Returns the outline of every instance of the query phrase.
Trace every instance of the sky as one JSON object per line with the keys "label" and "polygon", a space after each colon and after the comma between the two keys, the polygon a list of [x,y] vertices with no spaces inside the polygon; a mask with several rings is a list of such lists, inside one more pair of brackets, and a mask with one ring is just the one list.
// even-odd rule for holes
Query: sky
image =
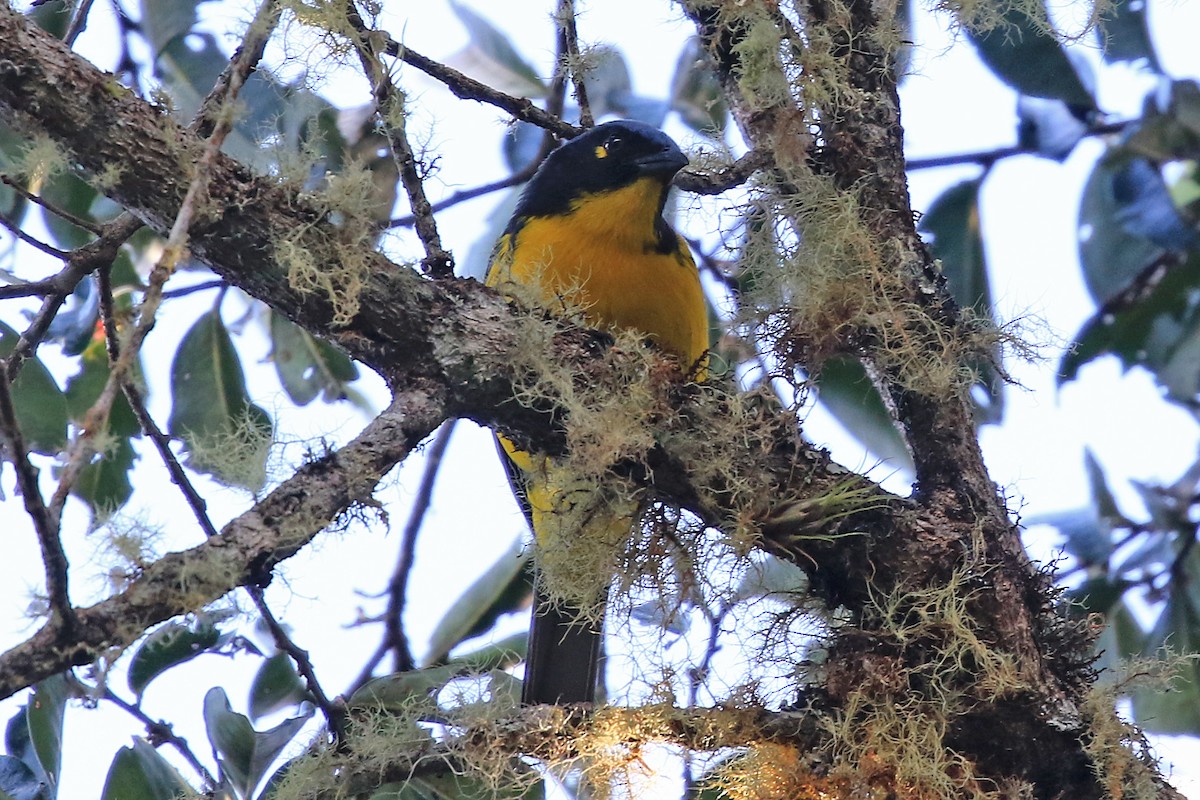
{"label": "sky", "polygon": [[[995,166],[984,185],[982,216],[994,295],[1005,319],[1026,319],[1030,337],[1044,343],[1044,362],[1008,364],[1023,388],[1010,388],[1004,425],[985,428],[980,437],[992,475],[1027,519],[1083,506],[1090,501],[1082,467],[1085,444],[1107,468],[1120,500],[1135,517],[1140,506],[1127,480],[1172,481],[1197,457],[1196,426],[1190,416],[1163,401],[1149,376],[1136,371],[1125,376],[1111,358],[1085,366],[1079,379],[1057,390],[1052,373],[1062,346],[1094,310],[1079,276],[1074,240],[1079,191],[1103,145],[1089,140],[1062,163],[1022,155]],[[293,624],[295,639],[312,651],[326,688],[336,693],[353,680],[362,661],[378,642],[378,626],[354,624],[383,610],[383,601],[368,593],[385,589],[423,462],[415,457],[387,478],[377,495],[392,521],[325,535],[286,565],[267,594],[274,610]],[[496,459],[490,434],[464,422],[456,430],[418,548],[408,623],[419,656],[434,626],[462,588],[526,534]],[[1015,139],[1015,96],[990,75],[965,42],[956,42],[944,19],[919,15],[913,71],[902,87],[902,113],[910,159],[1009,146]],[[438,195],[505,175],[498,147],[502,114],[486,106],[457,100],[427,79],[408,70],[402,74],[417,138],[445,154],[430,188]],[[690,27],[666,1],[594,0],[580,3],[579,35],[588,42],[616,42],[628,60],[637,93],[663,97]],[[250,333],[243,338],[252,397],[281,418],[281,458],[292,458],[317,437],[344,442],[367,422],[364,412],[338,408],[293,409],[282,397],[272,370],[253,367],[268,355],[266,342]],[[114,708],[68,711],[62,797],[97,797],[113,750],[141,732],[141,725]],[[14,499],[12,471],[0,472],[7,501],[0,509],[5,526],[15,531],[0,570],[0,648],[16,643],[35,629],[24,613],[41,577],[23,572],[37,560],[36,542]],[[149,714],[178,719],[177,730],[203,751],[200,715],[176,717],[176,698],[195,695],[197,681],[226,685],[236,709],[244,700],[256,659],[206,656],[152,684],[143,702]],[[134,505],[126,517],[160,530],[163,551],[197,543],[183,503],[144,445]],[[442,59],[463,48],[468,39],[446,2],[431,0],[421,4],[386,3],[384,27],[426,55]],[[514,38],[522,52],[545,74],[553,57],[553,36],[545,1],[521,0],[499,4],[476,0],[468,3]],[[1180,78],[1200,70],[1191,33],[1200,29],[1200,4],[1151,2],[1152,32],[1166,71]],[[103,542],[87,535],[84,510],[71,505],[66,519],[72,563],[82,568],[76,600],[97,599],[105,592]],[[489,230],[495,197],[464,204],[438,216],[444,239],[460,258]],[[212,299],[198,297],[176,302],[146,343],[146,364],[167,364],[186,326]],[[1150,83],[1133,69],[1103,67],[1101,106],[1117,120],[1135,113]],[[816,408],[807,419],[805,433],[852,468],[874,460],[827,415]],[[1175,764],[1176,784],[1186,795],[1200,797],[1200,748],[1195,742],[1156,737],[1160,754]],[[970,166],[916,172],[910,177],[914,208],[926,210],[943,189],[980,171]],[[103,65],[112,65],[113,31],[98,3],[95,19],[78,48]],[[200,479],[218,524],[245,509],[251,498]],[[365,85],[334,70],[325,94],[339,106],[366,103]],[[236,1],[207,6],[208,26],[224,35],[249,16]],[[170,413],[165,371],[150,369],[151,411],[161,421]],[[1058,539],[1049,528],[1033,528],[1027,538],[1035,558],[1053,559]],[[326,71],[299,52],[271,49],[267,57],[291,70]],[[382,381],[367,375],[358,387],[375,409],[387,402]],[[687,128],[669,119],[667,131],[688,145]],[[0,704],[0,719],[8,719],[22,697]],[[239,316],[238,299],[226,302],[226,320]],[[893,474],[888,487],[903,492],[903,475]],[[506,624],[514,631],[526,622],[515,617]],[[392,244],[411,253],[411,241]],[[1100,68],[1098,53],[1084,52]],[[894,472],[885,464],[874,475]]]}

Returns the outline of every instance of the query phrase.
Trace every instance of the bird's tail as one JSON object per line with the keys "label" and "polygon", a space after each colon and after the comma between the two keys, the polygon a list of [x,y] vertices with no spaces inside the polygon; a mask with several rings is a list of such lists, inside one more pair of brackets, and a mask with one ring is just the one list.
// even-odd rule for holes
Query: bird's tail
{"label": "bird's tail", "polygon": [[602,635],[602,623],[581,620],[578,609],[549,601],[535,581],[535,598],[522,693],[522,703],[526,705],[545,704],[592,703],[595,699]]}

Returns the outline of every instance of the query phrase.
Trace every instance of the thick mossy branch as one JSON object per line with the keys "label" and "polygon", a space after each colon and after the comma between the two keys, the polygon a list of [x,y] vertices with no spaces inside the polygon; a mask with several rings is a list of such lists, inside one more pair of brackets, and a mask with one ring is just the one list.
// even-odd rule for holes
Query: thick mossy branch
{"label": "thick mossy branch", "polygon": [[316,800],[367,795],[382,783],[403,782],[426,776],[457,774],[471,785],[504,794],[527,788],[538,777],[513,762],[513,753],[522,753],[558,770],[586,765],[584,779],[604,795],[620,786],[631,788],[645,771],[640,754],[657,745],[673,745],[698,753],[747,748],[749,752],[777,748],[794,754],[819,750],[827,734],[812,714],[798,711],[772,712],[757,708],[727,707],[687,710],[664,704],[632,708],[609,707],[592,711],[579,706],[554,707],[542,706],[496,713],[493,703],[475,706],[476,714],[451,715],[445,736],[437,740],[417,725],[420,708],[399,716],[375,712],[357,712],[343,751],[322,746],[290,773],[279,796],[288,800]]}
{"label": "thick mossy branch", "polygon": [[[834,631],[824,668],[824,699],[861,744],[845,754],[859,774],[888,750],[885,743],[909,739],[912,719],[925,720],[916,728],[937,733],[924,744],[938,754],[893,748],[882,764],[886,786],[921,797],[987,795],[1097,797],[1103,793],[1078,742],[1088,731],[1080,708],[1091,681],[1086,630],[1056,611],[1049,576],[1032,569],[1002,498],[985,469],[966,400],[967,364],[998,335],[961,314],[917,231],[907,189],[896,79],[891,60],[897,38],[888,6],[856,0],[813,0],[791,3],[736,3],[696,0],[683,3],[717,69],[736,121],[750,146],[777,156],[748,215],[745,273],[764,294],[750,298],[747,320],[767,336],[767,344],[783,363],[813,374],[831,355],[863,359],[896,414],[913,454],[917,480],[911,517],[900,535],[848,537],[831,546],[818,539],[806,543],[815,591],[844,601],[853,625]],[[1028,741],[1054,741],[1061,747],[1038,753]],[[963,596],[947,604],[942,589],[955,585]],[[912,615],[939,621],[896,624]],[[867,576],[862,582],[839,583],[848,575]],[[1171,791],[1157,778],[1158,797]],[[909,711],[895,714],[898,701]]]}
{"label": "thick mossy branch", "polygon": [[[207,202],[190,232],[193,251],[223,277],[382,373],[407,405],[398,424],[377,419],[356,443],[301,470],[215,540],[151,564],[124,592],[79,614],[83,638],[65,639],[51,626],[0,658],[0,694],[132,641],[150,624],[203,604],[240,583],[259,581],[350,504],[368,496],[377,479],[448,415],[466,416],[499,428],[530,450],[589,453],[584,476],[611,471],[727,532],[734,550],[763,547],[805,568],[815,597],[841,610],[850,623],[833,631],[821,686],[804,697],[814,710],[796,715],[721,708],[718,726],[695,721],[702,711],[628,709],[590,716],[577,709],[530,709],[506,725],[491,718],[455,731],[464,752],[493,752],[508,770],[513,752],[570,760],[579,747],[604,742],[618,770],[643,741],[665,740],[701,751],[747,746],[758,776],[781,775],[780,793],[800,796],[805,775],[841,780],[860,793],[909,791],[916,796],[1099,797],[1122,760],[1086,743],[1129,740],[1096,738],[1096,716],[1081,712],[1090,682],[1081,627],[1055,614],[1048,576],[1032,570],[983,463],[958,377],[965,327],[915,229],[906,189],[897,94],[889,60],[891,30],[871,3],[813,0],[806,4],[687,2],[744,134],[755,151],[773,154],[773,170],[763,179],[764,205],[783,228],[779,284],[793,293],[762,319],[780,321],[776,350],[807,366],[827,353],[850,353],[872,364],[912,445],[919,486],[912,501],[893,497],[804,442],[793,417],[764,398],[684,384],[670,361],[568,322],[534,319],[472,281],[429,281],[336,232],[327,209],[294,189],[220,157],[213,164]],[[85,173],[104,176],[105,191],[161,232],[175,218],[200,141],[6,7],[0,7],[0,117],[18,128],[47,134]],[[324,291],[290,281],[279,242],[321,264],[354,264],[356,306],[340,306]],[[404,780],[425,754],[446,752],[431,738],[385,767]],[[610,424],[623,392],[638,397],[639,416],[618,430]],[[389,774],[374,760],[359,777],[374,787]],[[821,213],[833,209],[844,234],[821,230]],[[813,257],[788,250],[789,242],[823,244]],[[1171,794],[1152,772],[1146,785],[1160,798]],[[805,261],[826,270],[823,276],[796,276]],[[806,290],[821,296],[828,310],[803,305]],[[764,796],[765,780],[739,796]]]}
{"label": "thick mossy branch", "polygon": [[[221,156],[214,161],[207,205],[191,232],[192,251],[230,282],[271,305],[307,329],[331,338],[400,389],[423,384],[443,394],[447,415],[466,416],[501,429],[532,448],[561,453],[566,442],[552,406],[512,402],[515,391],[528,379],[524,360],[516,356],[528,345],[527,328],[507,302],[473,281],[430,281],[366,248],[352,253],[366,277],[358,298],[357,314],[344,326],[334,302],[319,291],[297,289],[276,257],[281,240],[321,261],[340,262],[347,247],[323,211],[290,186],[250,173],[237,163]],[[9,57],[0,67],[0,114],[23,129],[43,131],[65,148],[85,172],[97,173],[114,164],[137,162],[138,170],[123,170],[107,191],[115,199],[161,230],[172,220],[186,189],[187,166],[201,144],[189,133],[9,9],[0,9],[0,33]],[[794,425],[775,423],[756,433],[750,447],[731,448],[728,462],[715,471],[686,450],[671,452],[683,440],[729,441],[729,435],[708,436],[704,430],[658,432],[651,452],[627,466],[629,474],[667,498],[693,507],[703,518],[724,523],[726,506],[745,509],[754,497],[817,497],[853,477],[800,439]],[[628,387],[607,360],[609,338],[564,322],[544,322],[542,361],[559,364],[598,394],[619,393]],[[855,479],[882,503],[870,514],[843,523],[861,532],[882,532],[895,526],[891,510],[898,501],[861,479]],[[670,395],[656,404],[673,409],[689,405],[688,398]],[[689,424],[717,423],[720,412],[697,412]],[[699,469],[699,484],[688,475],[687,468]],[[56,89],[65,84],[76,90],[68,96]],[[787,555],[787,544],[768,545]]]}

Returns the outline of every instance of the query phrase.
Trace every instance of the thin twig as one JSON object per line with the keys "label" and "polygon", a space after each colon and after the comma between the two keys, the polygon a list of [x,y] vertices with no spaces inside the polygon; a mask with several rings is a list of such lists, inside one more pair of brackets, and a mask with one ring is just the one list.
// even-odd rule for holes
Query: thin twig
{"label": "thin twig", "polygon": [[[704,654],[699,664],[695,667],[687,670],[688,693],[687,708],[695,708],[699,707],[699,691],[711,673],[712,662],[720,648],[719,638],[724,620],[731,610],[731,604],[723,601],[715,613],[706,602],[696,604],[709,626],[709,635]],[[684,798],[695,798],[697,785],[693,772],[695,752],[689,750],[684,750],[683,769]]]}
{"label": "thin twig", "polygon": [[[6,379],[10,381],[14,380],[27,359],[32,356],[44,338],[50,326],[70,292],[65,292],[60,289],[45,297],[39,310],[30,324],[23,333],[6,360],[5,367]],[[76,283],[85,276],[79,274]]]}
{"label": "thin twig", "polygon": [[[457,191],[448,197],[432,204],[431,208],[432,212],[439,212],[469,200],[524,183],[531,179],[544,157],[536,159],[519,171],[503,179],[469,189]],[[413,215],[409,215],[390,220],[388,228],[396,228],[411,227],[417,218]]]}
{"label": "thin twig", "polygon": [[386,634],[381,639],[376,649],[364,664],[358,676],[346,692],[347,696],[352,696],[360,689],[373,679],[375,669],[383,660],[392,647],[389,638]]}
{"label": "thin twig", "polygon": [[416,541],[431,503],[436,481],[443,457],[453,434],[457,420],[452,418],[442,425],[433,441],[427,450],[423,473],[402,538],[399,559],[388,587],[389,599],[385,620],[386,638],[390,641],[394,660],[394,671],[401,672],[412,670],[416,666],[404,627],[403,618],[406,602],[408,582],[414,562]]}
{"label": "thin twig", "polygon": [[47,595],[51,611],[57,618],[63,637],[71,636],[77,622],[69,597],[68,582],[69,564],[60,538],[56,515],[46,506],[38,484],[38,471],[29,460],[27,445],[16,416],[11,390],[11,384],[4,371],[0,371],[0,429],[16,473],[26,512],[33,522],[40,546],[45,573]]}
{"label": "thin twig", "polygon": [[170,279],[185,251],[192,220],[204,199],[211,170],[222,145],[232,128],[232,116],[220,114],[220,109],[235,102],[247,76],[261,57],[269,31],[264,32],[264,24],[268,29],[276,0],[264,0],[249,29],[258,47],[240,49],[218,83],[222,88],[220,106],[211,92],[202,105],[202,112],[192,124],[197,129],[208,127],[208,113],[213,114],[212,131],[195,166],[195,172],[166,241],[163,252],[150,274],[135,323],[125,344],[111,364],[107,382],[97,399],[86,413],[81,426],[85,434],[76,438],[69,449],[58,487],[51,499],[51,508],[56,515],[60,513],[70,490],[95,451],[95,445],[88,433],[104,429],[117,392],[122,391],[147,335],[154,326],[165,283]]}
{"label": "thin twig", "polygon": [[214,279],[189,286],[163,291],[163,299],[173,299],[212,289],[225,289],[229,287],[229,283],[222,279]]}
{"label": "thin twig", "polygon": [[410,65],[442,83],[457,97],[489,104],[501,109],[515,118],[536,125],[553,133],[560,138],[569,139],[579,135],[581,129],[538,107],[529,99],[512,96],[477,81],[452,68],[431,59],[397,42],[385,33],[375,31],[374,35],[379,36],[385,44],[385,53]]}
{"label": "thin twig", "polygon": [[19,240],[34,247],[47,255],[64,261],[69,258],[69,253],[39,240],[22,230],[19,226],[4,215],[0,215],[0,224]]}
{"label": "thin twig", "polygon": [[[564,118],[568,64],[565,38],[561,33],[561,27],[556,22],[556,49],[553,73],[550,80],[544,105],[546,112],[558,118]],[[543,149],[552,149],[557,143],[556,133],[547,129],[543,138]]]}
{"label": "thin twig", "polygon": [[[162,431],[149,413],[140,389],[128,376],[121,388],[143,432],[153,443],[173,482],[180,490],[205,536],[210,537],[217,535],[218,531],[208,515],[206,502],[192,483],[170,447],[170,437]],[[100,305],[110,361],[114,361],[119,357],[121,346],[117,332],[118,324],[115,317],[110,270],[103,269],[98,272],[100,287]]]}
{"label": "thin twig", "polygon": [[[1006,158],[1026,154],[1036,154],[1037,150],[1033,147],[1014,145],[989,150],[917,159],[906,160],[906,169],[910,171],[967,164],[975,164],[985,167],[989,167],[996,162]],[[1136,121],[1124,120],[1093,125],[1081,135],[1085,137],[1105,135],[1122,132]]]}
{"label": "thin twig", "polygon": [[57,283],[51,278],[37,281],[24,281],[0,286],[0,299],[6,299],[35,296],[42,296],[54,293],[57,288]]}
{"label": "thin twig", "polygon": [[75,226],[99,236],[104,226],[95,222],[78,216],[50,203],[42,197],[29,191],[10,175],[0,173],[0,182],[8,186],[25,199],[38,205],[60,218]]}
{"label": "thin twig", "polygon": [[[140,391],[132,381],[128,367],[153,323],[155,310],[165,295],[161,288],[173,270],[175,260],[184,247],[190,222],[205,188],[211,164],[230,128],[229,122],[220,115],[215,97],[219,89],[221,104],[233,102],[245,79],[261,57],[263,48],[279,16],[276,0],[266,0],[260,7],[246,37],[222,79],[207,100],[196,125],[201,130],[213,119],[211,134],[193,180],[172,228],[163,256],[152,272],[141,308],[141,317],[128,342],[122,347],[115,333],[116,325],[113,309],[111,282],[106,274],[102,278],[102,306],[112,367],[106,393],[117,379],[143,430],[155,445],[173,481],[180,489],[207,538],[219,535],[207,513],[206,503],[189,479],[169,446],[169,440],[149,414]],[[272,634],[277,646],[291,657],[306,682],[308,690],[325,716],[334,737],[339,737],[344,729],[345,708],[339,703],[331,702],[319,683],[308,653],[291,640],[267,605],[261,587],[248,585],[246,589]]]}
{"label": "thin twig", "polygon": [[395,162],[412,211],[415,229],[425,251],[422,265],[425,272],[435,278],[452,277],[454,268],[453,256],[442,244],[432,209],[424,188],[423,177],[406,131],[406,115],[401,94],[396,91],[373,43],[377,40],[379,32],[369,29],[351,0],[346,0],[345,7],[347,22],[354,35],[353,42],[367,78],[371,85],[378,114],[387,135]]}
{"label": "thin twig", "polygon": [[170,744],[188,763],[197,773],[209,791],[218,786],[215,778],[192,751],[185,738],[175,733],[171,724],[165,721],[152,719],[138,705],[128,702],[114,693],[106,684],[102,689],[104,699],[121,708],[145,725],[148,739],[152,745],[156,746],[160,743]]}
{"label": "thin twig", "polygon": [[262,588],[258,586],[249,585],[245,586],[272,635],[277,647],[291,657],[301,675],[305,680],[307,688],[315,703],[326,718],[332,738],[337,742],[344,737],[346,714],[346,706],[341,700],[331,701],[321,686],[317,678],[308,652],[299,646],[292,640],[266,604]]}
{"label": "thin twig", "polygon": [[[140,391],[130,379],[121,384],[126,397],[144,432],[153,442],[173,481],[184,496],[206,538],[217,537],[218,532],[207,512],[207,504],[194,486],[169,446],[169,438],[157,425],[149,413]],[[293,659],[315,701],[324,714],[335,737],[340,735],[344,727],[345,708],[338,703],[330,701],[318,682],[309,654],[290,639],[267,605],[262,589],[256,586],[246,586],[247,590],[267,625],[278,647]],[[101,306],[106,330],[115,330],[111,286],[105,271],[101,273]],[[120,346],[115,334],[107,337],[110,355],[117,354]]]}
{"label": "thin twig", "polygon": [[1000,160],[1014,156],[1034,152],[1031,148],[1020,146],[1008,146],[989,150],[926,158],[906,160],[906,169],[910,171],[966,164],[976,164],[987,167]]}
{"label": "thin twig", "polygon": [[139,388],[127,379],[121,387],[143,431],[154,445],[166,467],[173,483],[180,489],[206,537],[216,536],[218,532],[207,513],[207,503],[193,485],[169,445],[171,438],[160,429],[147,410],[144,399]]}
{"label": "thin twig", "polygon": [[80,0],[74,14],[69,26],[63,38],[64,42],[69,46],[73,46],[79,35],[83,32],[87,25],[88,17],[94,0]]}
{"label": "thin twig", "polygon": [[707,195],[719,194],[746,182],[753,173],[770,165],[772,157],[770,153],[759,150],[751,150],[729,165],[721,169],[706,173],[688,170],[682,172],[674,179],[674,186],[680,189],[694,194]]}
{"label": "thin twig", "polygon": [[71,255],[66,266],[49,281],[55,288],[45,296],[41,307],[8,356],[5,371],[9,381],[14,381],[26,359],[33,355],[48,331],[60,308],[82,280],[99,266],[115,257],[117,248],[142,224],[129,214],[122,214],[110,224],[113,235],[105,235],[75,250]]}
{"label": "thin twig", "polygon": [[219,124],[228,129],[219,136],[222,142],[228,133],[229,123],[223,120],[222,110],[234,102],[242,86],[261,60],[267,44],[280,19],[281,9],[278,0],[262,0],[238,47],[224,70],[206,96],[191,124],[192,130],[202,137],[216,137]]}
{"label": "thin twig", "polygon": [[594,124],[581,67],[582,61],[580,53],[576,23],[576,13],[574,0],[559,0],[556,17],[559,59],[563,62],[559,68],[569,71],[574,89],[575,98],[580,110],[580,126],[585,129],[591,128]]}

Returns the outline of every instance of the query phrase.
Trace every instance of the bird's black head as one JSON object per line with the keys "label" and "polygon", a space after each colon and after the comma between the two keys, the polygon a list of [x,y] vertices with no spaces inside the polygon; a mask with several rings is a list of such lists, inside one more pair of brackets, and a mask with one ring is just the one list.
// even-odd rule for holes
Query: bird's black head
{"label": "bird's black head", "polygon": [[662,181],[665,190],[672,177],[689,161],[672,139],[652,125],[632,120],[619,120],[599,125],[570,140],[549,154],[524,191],[516,210],[516,217],[546,216],[568,212],[572,201],[586,194],[594,194],[626,186],[641,178],[652,177]]}

